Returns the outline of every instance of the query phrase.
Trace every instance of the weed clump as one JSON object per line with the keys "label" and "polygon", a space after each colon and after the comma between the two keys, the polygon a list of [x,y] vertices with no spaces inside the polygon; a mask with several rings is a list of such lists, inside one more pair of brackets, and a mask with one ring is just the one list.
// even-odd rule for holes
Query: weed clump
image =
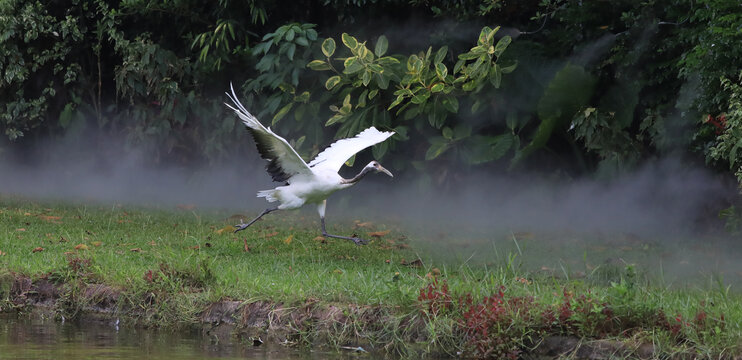
{"label": "weed clump", "polygon": [[[579,339],[641,338],[640,334],[663,333],[680,348],[708,343],[725,330],[726,324],[723,313],[712,317],[702,301],[694,316],[686,318],[681,315],[667,316],[662,308],[650,308],[644,305],[632,303],[624,293],[622,297],[600,296],[588,289],[582,292],[564,287],[556,302],[548,303],[539,302],[532,296],[510,296],[506,287],[501,285],[491,294],[477,299],[468,292],[457,297],[450,293],[447,282],[433,278],[419,290],[418,303],[426,321],[432,322],[444,317],[454,318],[456,326],[454,331],[461,335],[462,355],[478,358],[502,358],[515,359],[520,358],[526,353],[534,351],[546,337],[569,336]],[[621,347],[622,351],[630,351],[625,347]]]}

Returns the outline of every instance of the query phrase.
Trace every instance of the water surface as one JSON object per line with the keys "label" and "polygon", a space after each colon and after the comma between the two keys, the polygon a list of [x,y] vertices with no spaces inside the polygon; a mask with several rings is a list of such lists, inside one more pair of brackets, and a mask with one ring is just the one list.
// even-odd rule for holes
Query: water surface
{"label": "water surface", "polygon": [[266,343],[260,346],[254,346],[228,336],[220,338],[213,334],[205,334],[200,330],[173,331],[145,329],[121,324],[117,327],[114,320],[58,321],[41,314],[20,315],[16,314],[0,313],[0,359],[197,359],[292,359],[342,359],[344,354],[300,350],[275,344]]}

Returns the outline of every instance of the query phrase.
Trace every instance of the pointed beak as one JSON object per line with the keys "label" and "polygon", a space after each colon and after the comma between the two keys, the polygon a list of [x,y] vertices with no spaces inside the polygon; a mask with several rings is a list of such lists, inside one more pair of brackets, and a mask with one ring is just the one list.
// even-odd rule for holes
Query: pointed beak
{"label": "pointed beak", "polygon": [[391,177],[394,177],[392,173],[388,170],[382,166],[380,164],[377,170],[384,173]]}

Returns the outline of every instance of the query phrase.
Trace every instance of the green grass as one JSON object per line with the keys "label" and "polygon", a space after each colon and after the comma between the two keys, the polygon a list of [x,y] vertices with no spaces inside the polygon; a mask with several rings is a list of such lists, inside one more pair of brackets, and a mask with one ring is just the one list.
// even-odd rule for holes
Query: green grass
{"label": "green grass", "polygon": [[[369,338],[371,342],[422,343],[427,350],[450,352],[471,349],[471,336],[460,326],[465,307],[458,299],[469,294],[475,303],[505,287],[506,298],[533,298],[534,307],[505,306],[509,326],[500,329],[517,347],[526,348],[531,338],[562,333],[587,338],[610,338],[653,343],[662,354],[689,351],[708,357],[741,353],[742,295],[718,276],[709,276],[705,282],[669,285],[662,275],[640,263],[642,258],[649,263],[665,249],[662,245],[637,244],[630,249],[586,248],[572,240],[556,241],[554,249],[538,243],[531,235],[506,234],[502,243],[487,239],[487,233],[479,234],[483,246],[470,248],[472,256],[453,255],[454,247],[463,248],[464,243],[429,244],[409,234],[397,224],[362,224],[345,220],[340,227],[330,226],[330,233],[367,235],[373,231],[390,231],[364,247],[339,239],[318,239],[317,220],[298,213],[270,216],[239,234],[219,230],[235,222],[230,212],[198,209],[161,209],[81,204],[37,202],[24,199],[0,197],[0,246],[0,275],[15,273],[36,279],[45,278],[69,284],[100,283],[119,289],[130,308],[140,308],[142,321],[163,324],[196,322],[196,315],[212,302],[230,299],[250,302],[260,300],[298,305],[310,300],[328,306],[370,305],[380,307],[389,321],[374,328],[387,334]],[[548,325],[525,316],[529,312],[538,315],[548,307],[557,308],[565,303],[565,293],[586,297],[594,307],[582,310],[574,300],[569,325]],[[428,287],[433,277],[448,285],[449,308],[435,315],[429,312],[430,301],[418,301],[420,290]],[[609,262],[597,264],[587,252],[601,252],[598,258],[637,255],[638,264]],[[653,325],[641,316],[655,315],[661,310],[680,334]],[[73,285],[59,311],[74,312],[83,307]],[[421,335],[412,336],[404,324],[422,320]],[[7,297],[8,286],[0,276],[0,295]],[[618,315],[607,321],[601,313],[607,308]],[[704,324],[693,320],[702,312],[708,319]],[[346,336],[358,329],[342,329],[337,336]],[[571,259],[558,253],[571,246]],[[421,266],[404,265],[421,258]],[[497,348],[495,354],[504,355],[507,351]],[[243,251],[246,239],[250,252]]]}

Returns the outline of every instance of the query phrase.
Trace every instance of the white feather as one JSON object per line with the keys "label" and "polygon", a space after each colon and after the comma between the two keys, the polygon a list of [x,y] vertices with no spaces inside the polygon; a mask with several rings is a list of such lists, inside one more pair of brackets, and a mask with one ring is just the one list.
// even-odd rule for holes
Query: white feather
{"label": "white feather", "polygon": [[232,89],[232,94],[227,93],[227,96],[231,99],[235,106],[225,103],[229,108],[233,110],[247,127],[254,131],[255,136],[259,146],[265,147],[270,153],[272,159],[269,159],[264,156],[267,160],[275,160],[288,177],[285,181],[291,182],[291,178],[298,174],[310,175],[312,171],[306,163],[284,138],[276,134],[269,128],[264,127],[252,114],[247,111],[237,98],[233,86]]}
{"label": "white feather", "polygon": [[374,127],[370,127],[352,138],[341,139],[332,144],[314,158],[308,165],[313,169],[330,169],[337,172],[348,159],[357,153],[366,148],[381,142],[394,135],[394,132],[383,132],[378,130]]}

